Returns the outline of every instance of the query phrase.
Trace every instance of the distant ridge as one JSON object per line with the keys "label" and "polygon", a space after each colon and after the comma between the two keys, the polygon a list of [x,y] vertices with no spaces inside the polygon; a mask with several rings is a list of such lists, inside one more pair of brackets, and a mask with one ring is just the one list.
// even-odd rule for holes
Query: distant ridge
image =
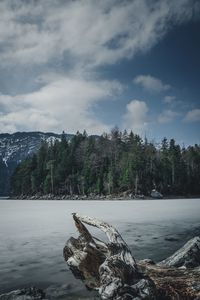
{"label": "distant ridge", "polygon": [[[9,183],[12,173],[18,164],[29,156],[38,151],[42,141],[46,141],[50,143],[51,141],[60,140],[62,134],[60,134],[49,132],[32,131],[30,132],[26,132],[4,133],[0,133],[0,196],[8,195],[9,191]],[[73,136],[73,134],[64,133],[67,139],[70,140]]]}

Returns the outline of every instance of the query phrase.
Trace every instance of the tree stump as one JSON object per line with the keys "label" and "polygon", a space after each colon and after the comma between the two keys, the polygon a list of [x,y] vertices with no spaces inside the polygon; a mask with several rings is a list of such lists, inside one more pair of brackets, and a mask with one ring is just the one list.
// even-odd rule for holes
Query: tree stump
{"label": "tree stump", "polygon": [[[190,241],[182,248],[169,258],[156,265],[151,260],[144,260],[137,263],[127,245],[117,230],[110,225],[97,219],[79,215],[74,212],[73,217],[79,233],[79,238],[71,237],[67,242],[63,251],[64,257],[70,269],[76,278],[82,280],[87,288],[97,290],[102,300],[129,300],[133,299],[138,300],[149,300],[192,299],[196,300],[200,299],[200,238],[196,237]],[[96,227],[103,231],[110,242],[106,243],[97,238],[92,236],[84,224]]]}

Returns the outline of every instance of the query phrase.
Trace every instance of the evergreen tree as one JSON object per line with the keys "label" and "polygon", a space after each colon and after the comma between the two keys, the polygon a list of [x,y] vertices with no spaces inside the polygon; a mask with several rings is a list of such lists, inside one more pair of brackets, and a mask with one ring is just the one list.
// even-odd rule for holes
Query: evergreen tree
{"label": "evergreen tree", "polygon": [[[156,188],[165,195],[200,195],[200,146],[196,145],[181,149],[181,148],[172,138],[169,142],[165,137],[162,141],[161,147],[157,148],[154,144],[142,139],[131,131],[129,134],[125,130],[122,134],[118,128],[114,128],[110,134],[104,134],[100,137],[94,136],[90,136],[84,131],[82,135],[79,131],[70,141],[66,141],[66,136],[64,131],[60,141],[43,142],[37,154],[34,155],[18,165],[12,177],[12,193],[15,195],[33,195],[37,193],[44,194],[52,193],[56,195],[63,194],[75,194],[88,195],[92,193],[99,194],[113,194],[127,192],[135,194],[142,194],[149,195],[152,189]],[[0,162],[0,172],[4,172],[2,160]]]}

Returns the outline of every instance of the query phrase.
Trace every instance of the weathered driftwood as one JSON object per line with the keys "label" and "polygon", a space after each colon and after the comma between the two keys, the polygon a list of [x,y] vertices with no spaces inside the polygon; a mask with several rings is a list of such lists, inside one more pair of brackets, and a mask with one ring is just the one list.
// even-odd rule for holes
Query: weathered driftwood
{"label": "weathered driftwood", "polygon": [[[172,256],[157,265],[149,260],[144,260],[137,263],[133,257],[127,245],[116,229],[104,222],[90,217],[73,214],[73,218],[80,235],[77,239],[72,237],[68,240],[64,249],[64,257],[75,277],[81,279],[88,289],[97,289],[101,299],[125,300],[132,299],[138,300],[145,299],[178,299],[193,299],[197,300],[200,299],[200,266],[200,238],[194,238]],[[92,236],[83,223],[99,228],[107,235],[109,242],[108,244]],[[185,267],[197,267],[189,270]]]}
{"label": "weathered driftwood", "polygon": [[[75,277],[81,279],[89,289],[98,289],[101,299],[156,299],[155,294],[156,290],[153,281],[146,275],[140,271],[128,247],[116,229],[106,223],[93,218],[73,214],[75,224],[80,234],[80,236],[76,239],[72,237],[68,240],[64,250],[64,257]],[[106,234],[109,240],[109,244],[106,244],[98,239],[94,238],[89,232],[83,223],[99,228]]]}
{"label": "weathered driftwood", "polygon": [[149,263],[141,260],[138,264],[144,273],[148,274],[149,276],[154,282],[156,286],[157,294],[157,299],[162,300],[200,300],[200,269],[198,268],[191,269],[170,267],[161,267],[155,264],[147,264]]}
{"label": "weathered driftwood", "polygon": [[158,265],[160,266],[173,267],[181,267],[194,268],[200,266],[200,237],[195,237],[189,241],[180,249],[173,254],[173,255],[159,263]]}
{"label": "weathered driftwood", "polygon": [[168,258],[164,260],[156,265],[144,260],[138,263],[145,273],[147,273],[153,280],[156,285],[158,298],[161,299],[180,299],[184,300],[193,299],[197,300],[200,299],[200,237],[194,237],[189,241],[181,248]]}

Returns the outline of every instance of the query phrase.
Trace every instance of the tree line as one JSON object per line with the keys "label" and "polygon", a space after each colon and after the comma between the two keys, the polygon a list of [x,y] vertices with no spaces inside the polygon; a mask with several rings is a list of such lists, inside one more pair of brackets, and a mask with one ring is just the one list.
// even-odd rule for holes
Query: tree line
{"label": "tree line", "polygon": [[70,141],[67,141],[64,132],[60,141],[57,140],[51,143],[43,142],[38,152],[18,165],[11,179],[11,191],[12,195],[33,195],[37,194],[41,195],[50,193],[56,195],[87,195],[93,194],[100,195],[117,194],[128,192],[135,194],[140,194],[149,195],[152,189],[156,189],[164,195],[184,195],[182,196],[200,195],[200,145],[196,145],[187,147],[182,147],[176,143],[174,139],[168,140],[164,138],[159,147],[150,142],[145,138],[144,140],[138,135],[132,132],[128,133],[126,130],[122,133],[115,127],[110,134],[104,134],[100,136],[88,136],[85,130],[83,133],[77,132]]}
{"label": "tree line", "polygon": [[6,165],[1,156],[0,157],[0,195],[6,195],[8,193],[9,187],[9,171]]}

